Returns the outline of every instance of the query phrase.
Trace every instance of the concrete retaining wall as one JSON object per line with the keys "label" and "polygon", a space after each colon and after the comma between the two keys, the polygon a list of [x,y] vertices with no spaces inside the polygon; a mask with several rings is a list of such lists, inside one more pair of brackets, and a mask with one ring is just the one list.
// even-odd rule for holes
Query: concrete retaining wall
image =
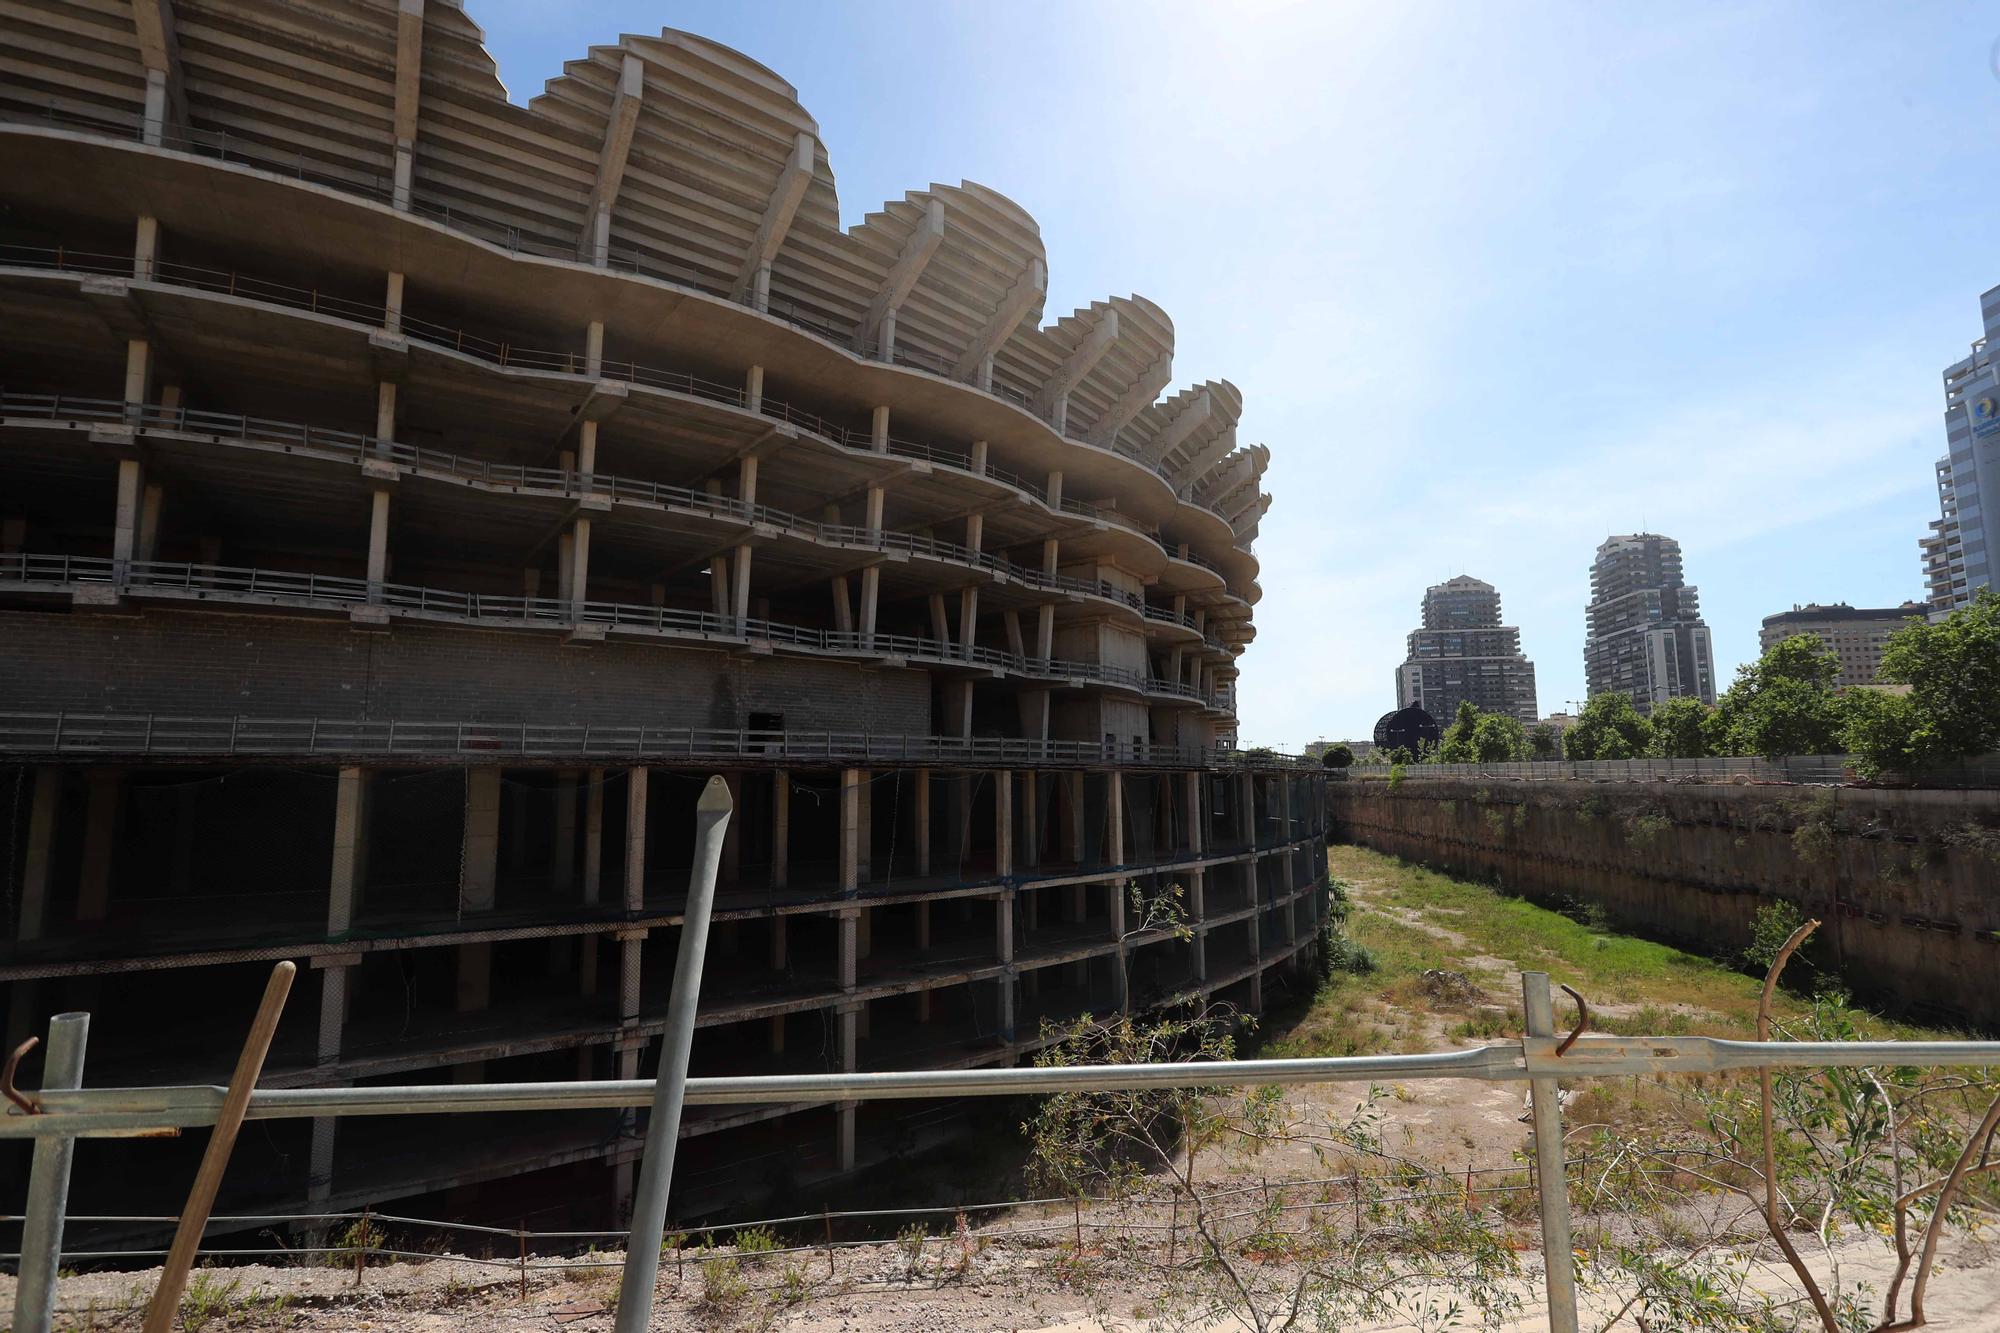
{"label": "concrete retaining wall", "polygon": [[1384,780],[1330,783],[1331,836],[1528,894],[1598,905],[1619,925],[1715,956],[1733,956],[1749,941],[1757,909],[1780,897],[1822,920],[1823,948],[1858,995],[1903,1012],[2000,1028],[2000,792],[1670,783],[1496,782],[1445,779],[1392,787]]}

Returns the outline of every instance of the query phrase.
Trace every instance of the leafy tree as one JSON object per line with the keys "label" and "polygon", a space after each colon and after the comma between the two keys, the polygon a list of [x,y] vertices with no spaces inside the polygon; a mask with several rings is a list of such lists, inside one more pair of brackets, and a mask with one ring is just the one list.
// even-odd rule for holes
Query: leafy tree
{"label": "leafy tree", "polygon": [[1323,752],[1321,759],[1323,767],[1334,769],[1346,769],[1354,763],[1355,756],[1351,747],[1343,743],[1336,743]]}
{"label": "leafy tree", "polygon": [[1701,758],[1711,753],[1705,724],[1712,711],[1697,698],[1683,696],[1668,700],[1654,707],[1649,718],[1654,732],[1647,752],[1656,757],[1679,758]]}
{"label": "leafy tree", "polygon": [[1563,736],[1552,726],[1543,723],[1528,733],[1527,741],[1531,758],[1538,761],[1560,759],[1563,755]]}
{"label": "leafy tree", "polygon": [[1416,758],[1407,746],[1394,746],[1381,756],[1390,765],[1405,765],[1415,762]]}
{"label": "leafy tree", "polygon": [[1790,635],[1764,652],[1757,662],[1740,666],[1735,681],[1719,708],[1723,747],[1727,753],[1759,755],[1774,759],[1793,755],[1841,753],[1845,706],[1834,685],[1839,669],[1838,659],[1815,634]]}
{"label": "leafy tree", "polygon": [[1611,692],[1592,697],[1579,713],[1577,723],[1562,737],[1565,757],[1578,760],[1636,758],[1646,754],[1652,738],[1652,726],[1635,708],[1629,695],[1622,692]]}
{"label": "leafy tree", "polygon": [[1452,723],[1445,731],[1436,753],[1435,763],[1468,763],[1479,762],[1474,736],[1481,717],[1480,710],[1468,700],[1459,703]]}
{"label": "leafy tree", "polygon": [[1919,766],[1912,749],[1917,726],[1916,707],[1911,697],[1877,689],[1859,689],[1848,692],[1843,738],[1844,747],[1855,759],[1855,766],[1866,776],[1873,777],[1887,771],[1908,773]]}
{"label": "leafy tree", "polygon": [[1485,763],[1509,762],[1520,758],[1527,752],[1525,730],[1519,719],[1507,714],[1488,713],[1480,715],[1473,731],[1472,746],[1478,762]]}
{"label": "leafy tree", "polygon": [[1910,686],[1902,702],[1888,703],[1871,691],[1857,691],[1847,730],[1848,747],[1857,756],[1864,771],[1914,770],[2000,749],[2000,596],[1983,589],[1973,602],[1935,624],[1916,621],[1890,638],[1880,674],[1882,681]]}

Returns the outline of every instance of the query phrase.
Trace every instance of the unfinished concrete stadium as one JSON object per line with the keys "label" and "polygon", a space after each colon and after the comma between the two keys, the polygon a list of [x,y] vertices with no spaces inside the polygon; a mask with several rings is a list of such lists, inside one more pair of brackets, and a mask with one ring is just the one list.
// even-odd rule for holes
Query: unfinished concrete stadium
{"label": "unfinished concrete stadium", "polygon": [[[693,1064],[696,1073],[1001,1065],[1032,1055],[1048,1021],[1210,994],[1252,1010],[1309,963],[1324,913],[1324,791],[1317,769],[1235,747],[1234,680],[1252,629],[1266,450],[1236,444],[1241,397],[1226,380],[1171,391],[1172,322],[1143,297],[1111,297],[1042,325],[1046,264],[1034,219],[976,183],[914,190],[842,231],[827,151],[788,83],[738,53],[678,31],[593,47],[525,107],[509,104],[476,24],[451,0],[0,0],[0,722],[10,1042],[72,1007],[94,1013],[87,1084],[220,1080],[272,959],[309,967],[278,1036],[266,1085],[648,1076],[675,956],[700,783],[722,771],[735,795]],[[632,1117],[263,1125],[238,1146],[223,1211],[387,1204],[514,1218],[624,1210],[641,1141]],[[956,1106],[697,1109],[675,1189],[685,1211],[842,1176],[952,1133]],[[169,1209],[201,1144],[93,1142],[78,1158],[73,1212]],[[1183,902],[1186,931],[1153,908]]]}

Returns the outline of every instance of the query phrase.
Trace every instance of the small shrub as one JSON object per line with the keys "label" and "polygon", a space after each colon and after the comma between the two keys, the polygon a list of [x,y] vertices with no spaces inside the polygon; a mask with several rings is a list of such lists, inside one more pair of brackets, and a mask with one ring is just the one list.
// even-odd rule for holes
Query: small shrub
{"label": "small shrub", "polygon": [[1389,786],[1392,791],[1399,789],[1405,780],[1406,774],[1404,764],[1396,763],[1391,766],[1388,779]]}
{"label": "small shrub", "polygon": [[915,1223],[898,1232],[896,1245],[903,1256],[906,1280],[913,1281],[921,1279],[923,1275],[923,1249],[928,1237],[927,1227],[920,1223]]}
{"label": "small shrub", "polygon": [[719,1256],[702,1260],[700,1264],[702,1291],[694,1306],[708,1315],[721,1316],[730,1314],[742,1304],[749,1292],[749,1284],[735,1259]]}
{"label": "small shrub", "polygon": [[733,1243],[739,1257],[748,1265],[754,1267],[761,1266],[765,1257],[779,1248],[777,1237],[768,1227],[757,1226],[737,1230],[733,1237]]}
{"label": "small shrub", "polygon": [[1805,919],[1797,907],[1785,900],[1776,900],[1757,909],[1753,922],[1751,942],[1743,950],[1743,961],[1756,971],[1767,970],[1784,944]]}
{"label": "small shrub", "polygon": [[1627,822],[1627,841],[1633,847],[1643,849],[1651,847],[1659,837],[1673,827],[1673,820],[1661,812],[1646,812],[1634,816]]}
{"label": "small shrub", "polygon": [[1365,975],[1374,973],[1379,965],[1372,952],[1365,946],[1345,936],[1335,935],[1329,938],[1326,951],[1329,972]]}

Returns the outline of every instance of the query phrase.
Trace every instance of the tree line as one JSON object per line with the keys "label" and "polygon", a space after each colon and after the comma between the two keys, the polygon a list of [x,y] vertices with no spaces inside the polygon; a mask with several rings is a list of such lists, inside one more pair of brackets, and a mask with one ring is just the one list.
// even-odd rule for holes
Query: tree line
{"label": "tree line", "polygon": [[1973,602],[1936,623],[1915,619],[1889,638],[1876,686],[1838,687],[1838,657],[1814,634],[1794,635],[1768,648],[1757,661],[1741,666],[1731,687],[1711,707],[1692,697],[1669,698],[1642,716],[1622,691],[1590,698],[1571,728],[1561,734],[1546,724],[1530,728],[1510,715],[1484,712],[1463,701],[1439,744],[1418,755],[1399,748],[1383,756],[1390,763],[1491,763],[1515,761],[1750,756],[1778,759],[1797,755],[1848,754],[1863,776],[1919,772],[2000,750],[2000,596],[1983,589]]}

